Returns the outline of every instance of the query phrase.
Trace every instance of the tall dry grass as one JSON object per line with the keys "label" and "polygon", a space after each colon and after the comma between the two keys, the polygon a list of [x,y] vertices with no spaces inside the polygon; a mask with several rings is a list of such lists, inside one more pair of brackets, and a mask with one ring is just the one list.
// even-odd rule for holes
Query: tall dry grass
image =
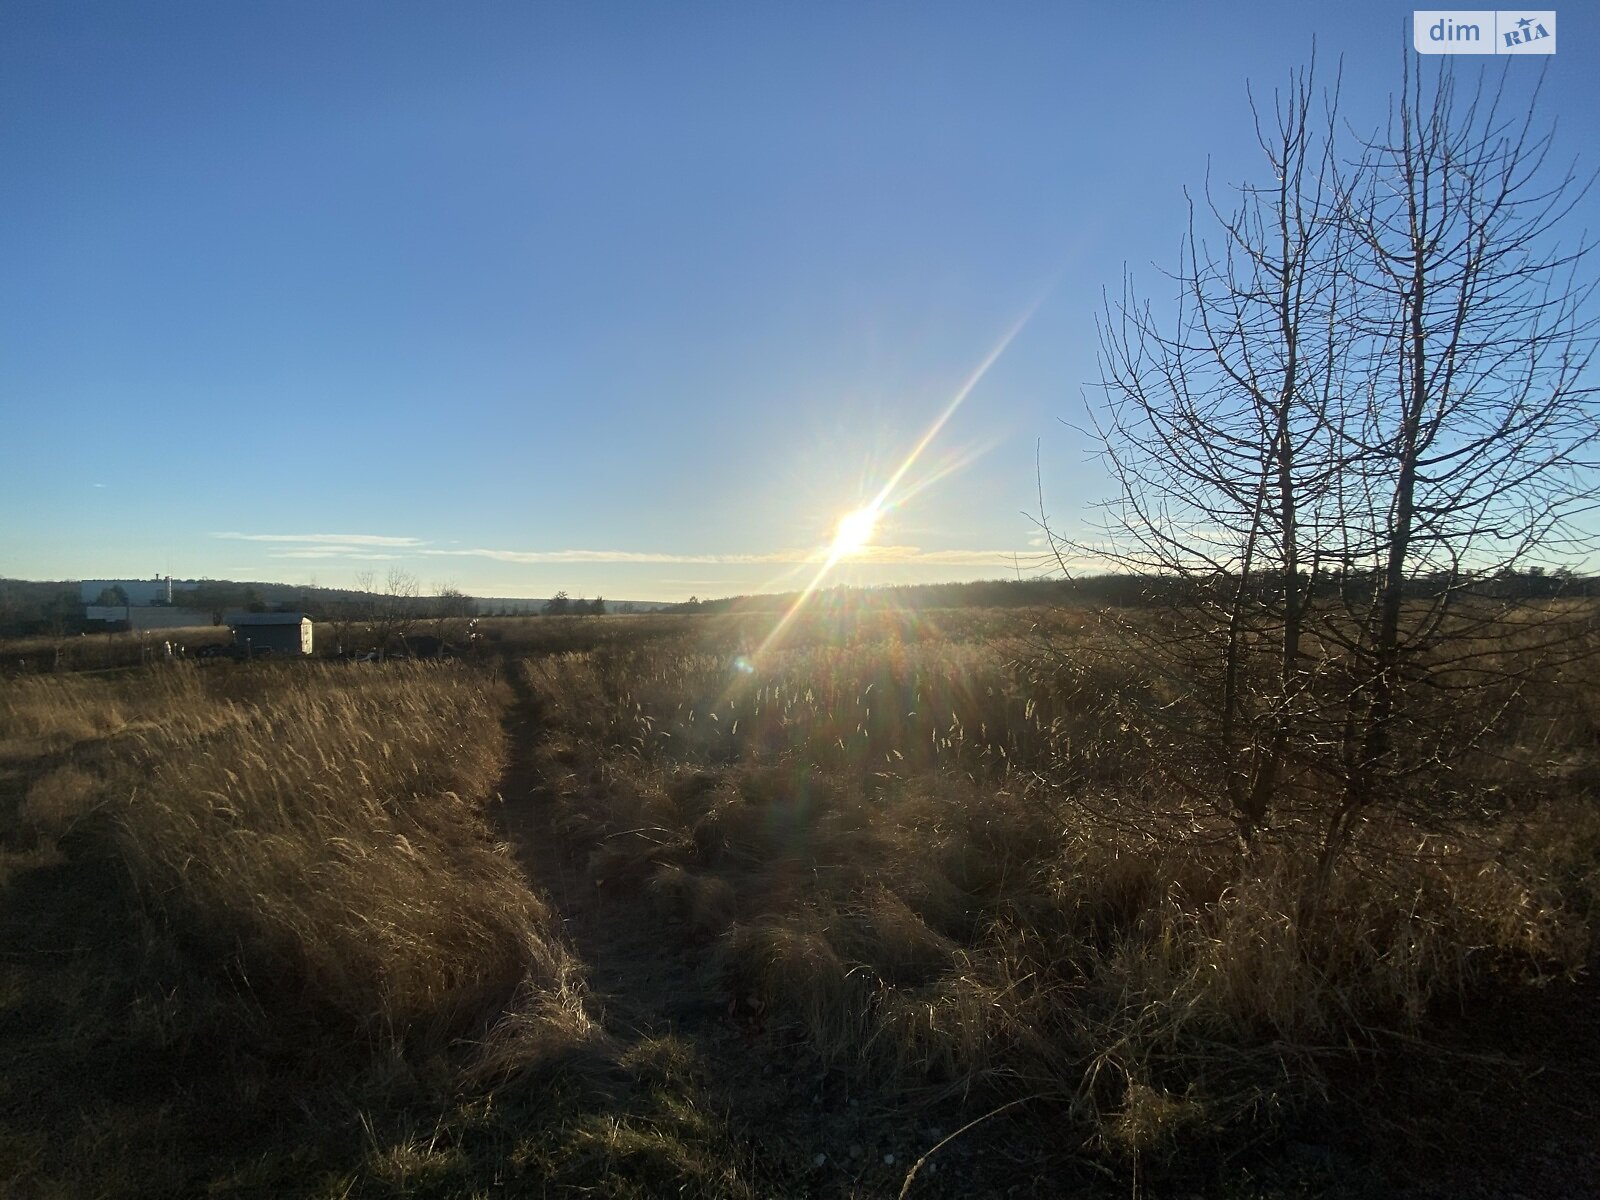
{"label": "tall dry grass", "polygon": [[[13,842],[30,845],[64,844],[71,855],[108,862],[127,883],[167,964],[225,980],[249,1006],[361,1036],[372,1047],[419,1045],[435,1051],[462,1035],[482,1036],[508,1008],[585,1034],[576,966],[553,939],[548,910],[491,832],[484,812],[505,763],[499,719],[505,689],[457,664],[395,664],[378,671],[302,664],[244,673],[177,664],[126,678],[49,677],[18,680],[0,698],[0,759],[32,774],[11,818]],[[502,1038],[529,1039],[515,1020],[500,1025]]]}
{"label": "tall dry grass", "polygon": [[57,672],[104,670],[137,667],[165,661],[169,645],[180,658],[208,645],[229,643],[231,633],[226,626],[207,625],[190,627],[83,634],[42,634],[20,637],[0,638],[0,678]]}
{"label": "tall dry grass", "polygon": [[[1345,868],[1322,893],[1307,892],[1315,857],[1288,833],[1242,860],[1224,824],[1204,825],[1191,802],[1163,795],[1140,738],[1077,687],[1055,691],[1021,665],[1026,646],[1011,636],[967,643],[895,637],[793,646],[749,660],[705,625],[691,637],[529,659],[521,667],[548,725],[545,771],[566,837],[587,859],[596,885],[642,895],[706,950],[733,1001],[785,1020],[829,1062],[933,1096],[1038,1097],[1075,1116],[1083,1143],[1139,1157],[1176,1144],[1175,1138],[1263,1120],[1320,1092],[1330,1063],[1371,1052],[1389,1033],[1415,1034],[1442,1005],[1464,1003],[1480,986],[1579,971],[1594,958],[1600,817],[1569,790],[1558,803],[1486,819],[1470,839],[1451,840],[1399,817],[1372,825]],[[1101,690],[1160,685],[1107,676]],[[1568,743],[1565,752],[1592,764],[1593,748]]]}
{"label": "tall dry grass", "polygon": [[[551,830],[614,906],[680,941],[737,1021],[794,1038],[840,1073],[921,1099],[964,1097],[977,1112],[1033,1113],[1052,1147],[1137,1161],[1217,1135],[1258,1137],[1399,1038],[1425,1040],[1435,1018],[1485,993],[1592,967],[1600,909],[1600,820],[1592,806],[1597,694],[1581,674],[1509,691],[1488,765],[1543,764],[1538,787],[1507,794],[1466,837],[1450,838],[1399,813],[1371,823],[1326,892],[1307,895],[1308,857],[1292,827],[1245,858],[1199,805],[1165,790],[1125,696],[1160,704],[1161,684],[1112,665],[1063,684],[1038,667],[1018,616],[874,614],[854,625],[812,613],[762,652],[765,623],[742,617],[528,621],[497,643],[539,719],[532,727]],[[65,1194],[192,1194],[304,1183],[307,1168],[293,1137],[190,1176],[193,1147],[304,1112],[302,1131],[359,1114],[366,1150],[325,1179],[327,1194],[472,1194],[542,1180],[619,1194],[761,1194],[769,1179],[735,1148],[687,1039],[647,1039],[618,1055],[585,1016],[581,977],[546,908],[495,841],[485,813],[506,767],[501,726],[511,694],[486,662],[366,666],[294,663],[22,677],[0,686],[0,881],[7,920],[0,978],[14,1067],[1,1078],[0,1160]],[[157,1076],[178,1081],[147,1108],[95,1108],[120,1086],[135,1095]],[[587,1082],[546,1068],[592,1046],[606,1066]],[[1064,618],[1055,632],[1092,651],[1092,629]]]}

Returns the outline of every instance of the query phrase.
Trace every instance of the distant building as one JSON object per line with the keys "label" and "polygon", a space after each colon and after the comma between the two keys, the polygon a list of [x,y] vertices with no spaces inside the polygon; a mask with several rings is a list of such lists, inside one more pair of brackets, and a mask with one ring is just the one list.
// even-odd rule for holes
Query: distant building
{"label": "distant building", "polygon": [[[86,621],[102,623],[106,628],[124,628],[132,630],[165,629],[213,625],[212,614],[173,607],[175,580],[167,576],[141,580],[121,579],[84,580],[80,584],[80,597]],[[193,587],[194,581],[176,581],[176,587]]]}
{"label": "distant building", "polygon": [[239,612],[228,614],[225,623],[231,627],[234,646],[247,649],[252,653],[266,651],[276,655],[310,655],[313,650],[313,621],[303,613],[259,613]]}
{"label": "distant building", "polygon": [[85,621],[102,623],[106,629],[151,630],[211,626],[216,623],[211,613],[165,606],[110,606],[86,605],[84,611]]}
{"label": "distant building", "polygon": [[146,607],[147,606],[172,606],[174,588],[190,588],[198,586],[197,581],[175,581],[169,576],[137,580],[123,579],[85,580],[80,583],[80,601],[86,606]]}

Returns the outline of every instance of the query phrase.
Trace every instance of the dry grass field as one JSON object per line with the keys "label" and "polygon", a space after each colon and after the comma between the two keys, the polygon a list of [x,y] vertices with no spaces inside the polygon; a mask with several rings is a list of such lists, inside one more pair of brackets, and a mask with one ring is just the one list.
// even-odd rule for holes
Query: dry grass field
{"label": "dry grass field", "polygon": [[166,647],[181,648],[184,654],[192,654],[205,646],[229,643],[230,629],[222,626],[199,627],[121,632],[90,635],[40,635],[0,640],[0,676],[10,677],[48,672],[105,670],[144,665],[166,660]]}
{"label": "dry grass field", "polygon": [[954,610],[802,615],[771,641],[772,617],[730,615],[490,620],[476,657],[439,663],[178,663],[29,673],[0,682],[0,1174],[11,1196],[969,1195],[1585,1195],[1600,1138],[1600,1047],[1592,982],[1600,917],[1600,689],[1582,664],[1525,673],[1498,713],[1495,737],[1460,768],[1505,775],[1504,796],[1459,830],[1375,815],[1326,888],[1308,890],[1312,849],[1288,812],[1278,833],[1243,856],[1225,827],[1165,790],[1148,739],[1110,694],[1161,691],[1107,651],[1099,676],[1053,674],[1040,648],[1071,643],[1092,661],[1100,635],[1085,614]]}

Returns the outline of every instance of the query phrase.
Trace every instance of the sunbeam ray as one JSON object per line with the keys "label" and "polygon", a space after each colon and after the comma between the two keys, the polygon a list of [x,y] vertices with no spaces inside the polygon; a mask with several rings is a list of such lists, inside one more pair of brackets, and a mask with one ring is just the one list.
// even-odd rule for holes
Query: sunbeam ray
{"label": "sunbeam ray", "polygon": [[[1010,327],[969,376],[880,489],[871,503],[861,507],[860,513],[876,515],[888,504],[898,486],[955,414],[1042,306],[1053,287],[1044,290]],[[795,601],[777,622],[751,657],[757,662],[778,642],[793,620],[847,551],[848,547],[836,539],[825,559]],[[930,479],[912,489],[912,495],[928,486]],[[935,474],[936,478],[956,468],[949,467]]]}

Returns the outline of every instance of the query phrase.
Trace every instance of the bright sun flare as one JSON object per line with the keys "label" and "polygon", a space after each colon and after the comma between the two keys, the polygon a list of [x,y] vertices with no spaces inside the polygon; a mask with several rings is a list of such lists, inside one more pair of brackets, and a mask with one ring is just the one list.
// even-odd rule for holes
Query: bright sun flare
{"label": "bright sun flare", "polygon": [[876,508],[869,507],[854,511],[844,516],[838,523],[832,554],[836,558],[845,557],[860,550],[868,544],[873,536],[878,515]]}

